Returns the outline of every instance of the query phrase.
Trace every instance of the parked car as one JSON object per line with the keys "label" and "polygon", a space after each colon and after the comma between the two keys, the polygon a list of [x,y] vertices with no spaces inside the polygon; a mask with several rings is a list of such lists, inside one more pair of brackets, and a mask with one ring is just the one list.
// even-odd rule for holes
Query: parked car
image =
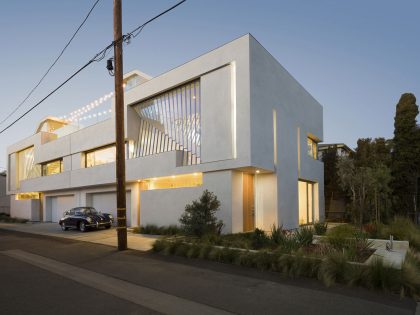
{"label": "parked car", "polygon": [[108,229],[112,226],[113,218],[112,214],[98,212],[95,208],[91,207],[77,207],[69,210],[64,213],[63,218],[60,219],[59,224],[64,232],[70,228],[74,228],[79,229],[82,233],[92,228],[97,228],[104,227]]}

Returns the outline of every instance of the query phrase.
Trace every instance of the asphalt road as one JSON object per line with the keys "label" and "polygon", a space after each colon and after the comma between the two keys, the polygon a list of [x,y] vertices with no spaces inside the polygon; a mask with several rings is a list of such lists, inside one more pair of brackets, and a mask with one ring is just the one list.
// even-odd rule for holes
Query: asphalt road
{"label": "asphalt road", "polygon": [[153,314],[157,313],[180,314],[336,314],[415,314],[416,304],[412,299],[402,299],[394,295],[344,287],[325,288],[319,282],[308,279],[287,279],[276,273],[261,272],[251,269],[197,260],[191,260],[135,251],[117,252],[114,247],[71,240],[0,230],[0,314]]}

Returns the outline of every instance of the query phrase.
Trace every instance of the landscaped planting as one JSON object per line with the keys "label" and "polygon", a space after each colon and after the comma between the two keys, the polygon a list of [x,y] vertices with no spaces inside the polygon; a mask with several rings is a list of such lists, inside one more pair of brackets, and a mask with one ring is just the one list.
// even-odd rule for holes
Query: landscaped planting
{"label": "landscaped planting", "polygon": [[253,232],[223,235],[185,236],[170,237],[156,241],[153,247],[153,251],[169,255],[173,255],[191,258],[196,258],[254,268],[261,270],[279,272],[291,277],[308,277],[320,279],[327,287],[339,283],[354,286],[360,286],[372,289],[378,289],[415,297],[420,297],[420,255],[412,249],[409,253],[400,271],[383,264],[381,260],[377,259],[370,265],[362,264],[369,258],[373,251],[367,238],[367,234],[349,225],[342,225],[328,231],[321,240],[317,239],[317,244],[313,244],[314,229],[310,227],[304,227],[296,231],[286,231],[274,226],[269,234],[257,229]]}
{"label": "landscaped planting", "polygon": [[25,223],[29,221],[27,219],[23,219],[19,218],[10,217],[10,215],[4,213],[0,213],[0,222],[7,223]]}

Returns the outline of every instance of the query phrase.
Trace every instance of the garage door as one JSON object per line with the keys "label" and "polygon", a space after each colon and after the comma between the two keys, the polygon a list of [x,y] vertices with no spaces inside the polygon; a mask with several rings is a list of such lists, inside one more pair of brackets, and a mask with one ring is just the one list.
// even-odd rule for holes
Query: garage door
{"label": "garage door", "polygon": [[58,222],[62,216],[64,212],[74,207],[74,197],[73,195],[69,195],[67,196],[61,196],[49,197],[50,201],[51,217],[51,221],[54,222]]}
{"label": "garage door", "polygon": [[[116,210],[116,192],[107,192],[105,193],[95,193],[91,195],[92,205],[97,211],[100,211],[105,213],[109,213],[113,215],[115,219],[114,224],[116,224],[117,211]],[[131,226],[131,196],[130,192],[127,192],[126,197],[126,208],[127,226]]]}

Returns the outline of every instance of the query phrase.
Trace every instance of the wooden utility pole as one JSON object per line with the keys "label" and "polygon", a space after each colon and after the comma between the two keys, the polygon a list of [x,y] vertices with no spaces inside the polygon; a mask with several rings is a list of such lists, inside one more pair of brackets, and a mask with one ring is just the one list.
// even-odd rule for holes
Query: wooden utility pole
{"label": "wooden utility pole", "polygon": [[114,55],[115,93],[115,121],[116,143],[116,174],[117,196],[117,224],[118,250],[127,250],[126,205],[125,156],[125,143],[124,120],[124,99],[123,76],[123,53],[122,48],[123,44],[122,35],[122,9],[121,0],[114,0],[114,6],[113,10],[114,16]]}

